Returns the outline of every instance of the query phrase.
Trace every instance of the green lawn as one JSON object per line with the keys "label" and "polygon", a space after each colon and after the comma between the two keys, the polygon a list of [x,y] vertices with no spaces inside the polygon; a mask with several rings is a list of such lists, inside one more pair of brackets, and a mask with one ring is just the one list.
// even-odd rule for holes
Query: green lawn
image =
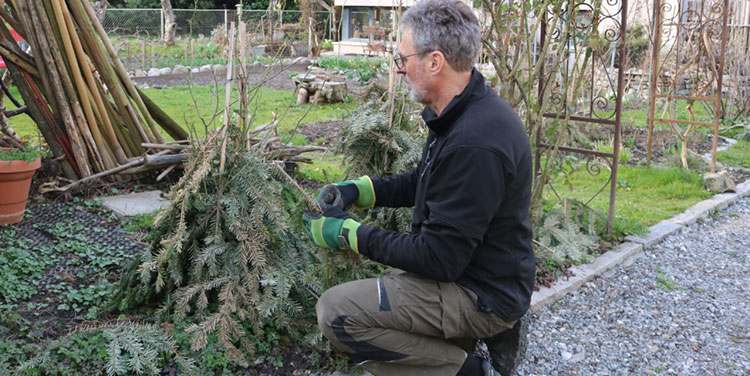
{"label": "green lawn", "polygon": [[[638,128],[648,128],[648,107],[647,105],[642,108],[625,110],[622,112],[621,121],[623,125]],[[714,121],[713,115],[708,113],[700,102],[695,102],[693,109],[696,121],[701,121],[711,123]],[[689,114],[685,108],[686,104],[685,100],[679,100],[676,105],[676,113],[672,114],[673,118],[684,120],[690,120]],[[657,105],[655,109],[655,117],[659,118],[662,116],[663,106]],[[701,129],[709,131],[711,128],[699,126],[693,129]],[[666,124],[663,123],[660,125],[666,127]]]}
{"label": "green lawn", "polygon": [[717,153],[717,157],[718,161],[726,165],[750,168],[750,142],[744,141],[738,141],[727,150],[721,151]]}
{"label": "green lawn", "polygon": [[[148,96],[179,123],[189,129],[194,128],[200,138],[205,134],[204,123],[210,129],[223,124],[223,118],[221,114],[211,123],[214,113],[223,112],[225,93],[224,87],[219,87],[217,92],[212,86],[195,86],[191,88],[186,86],[178,86],[164,89],[147,89],[143,91]],[[322,121],[342,119],[347,117],[361,102],[349,95],[346,102],[342,103],[317,106],[308,104],[296,106],[296,97],[293,92],[265,88],[261,88],[252,102],[258,104],[253,123],[257,125],[265,124],[273,120],[274,114],[280,118],[279,128],[283,131],[292,133],[298,124],[304,124]],[[232,100],[236,102],[237,92],[233,89]],[[254,109],[255,105],[251,104],[249,108]],[[233,109],[238,109],[234,104]]]}
{"label": "green lawn", "polygon": [[[223,124],[222,114],[225,101],[225,87],[199,86],[177,86],[163,89],[148,88],[142,91],[148,96],[176,121],[186,129],[193,130],[198,137],[203,137],[207,130],[213,129]],[[253,101],[258,106],[253,123],[258,126],[272,121],[275,113],[280,120],[279,126],[285,136],[293,134],[297,125],[321,121],[342,119],[348,116],[361,102],[350,95],[344,103],[316,106],[308,104],[296,106],[296,97],[293,92],[264,88],[260,88]],[[34,122],[26,115],[20,115],[10,119],[10,124],[19,135],[39,139],[39,132]],[[20,99],[16,89],[12,87],[11,91],[15,97]],[[233,89],[232,100],[236,102],[237,92]],[[8,110],[16,107],[8,100]],[[236,111],[236,103],[232,108]],[[295,140],[296,144],[302,140]],[[249,108],[255,108],[254,104]]]}
{"label": "green lawn", "polygon": [[[693,172],[687,172],[678,168],[670,169],[623,166],[618,168],[618,180],[616,196],[616,217],[625,222],[625,231],[629,232],[627,227],[631,227],[631,231],[641,226],[647,227],[682,212],[687,208],[704,199],[710,197],[710,193],[705,191],[700,174]],[[569,179],[570,185],[555,184],[555,188],[562,197],[574,198],[586,202],[606,183],[609,177],[608,171],[603,171],[599,176],[591,176],[582,169],[572,173]],[[591,203],[592,207],[604,213],[608,213],[609,197],[609,185]],[[551,198],[552,194],[548,189],[546,195]]]}

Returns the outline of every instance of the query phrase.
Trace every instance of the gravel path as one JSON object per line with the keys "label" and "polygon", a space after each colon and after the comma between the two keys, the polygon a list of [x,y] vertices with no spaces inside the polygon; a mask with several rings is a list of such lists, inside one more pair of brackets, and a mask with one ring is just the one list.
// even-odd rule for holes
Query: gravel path
{"label": "gravel path", "polygon": [[750,375],[750,246],[750,199],[745,198],[713,218],[686,228],[646,251],[629,266],[619,267],[605,277],[597,278],[561,300],[534,313],[529,336],[529,347],[525,361],[518,369],[520,375]]}

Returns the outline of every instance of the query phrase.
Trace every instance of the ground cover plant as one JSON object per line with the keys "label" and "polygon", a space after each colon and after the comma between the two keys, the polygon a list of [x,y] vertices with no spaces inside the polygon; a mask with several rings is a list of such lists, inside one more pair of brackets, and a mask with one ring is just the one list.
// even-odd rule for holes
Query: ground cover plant
{"label": "ground cover plant", "polygon": [[121,232],[118,218],[99,208],[99,202],[88,200],[75,200],[65,204],[44,204],[30,206],[24,221],[15,226],[0,226],[0,270],[3,276],[0,280],[0,345],[3,349],[0,356],[0,374],[15,374],[16,367],[29,368],[28,374],[80,374],[79,367],[105,364],[107,357],[102,346],[105,338],[95,335],[77,334],[49,347],[48,340],[63,336],[83,322],[97,318],[97,309],[106,299],[111,288],[118,279],[120,266],[133,256],[136,245],[128,239],[115,237]]}

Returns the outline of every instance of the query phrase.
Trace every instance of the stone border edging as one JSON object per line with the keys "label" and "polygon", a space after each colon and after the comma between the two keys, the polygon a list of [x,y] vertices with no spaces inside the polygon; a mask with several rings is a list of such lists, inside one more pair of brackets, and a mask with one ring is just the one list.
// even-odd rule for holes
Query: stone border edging
{"label": "stone border edging", "polygon": [[570,270],[574,276],[561,280],[557,280],[549,287],[541,287],[539,291],[535,291],[532,296],[530,310],[537,311],[546,306],[555,302],[594,278],[602,275],[619,265],[628,265],[646,249],[651,247],[660,242],[668,236],[678,232],[702,218],[706,218],[714,212],[726,208],[741,199],[750,195],[750,179],[736,186],[738,192],[718,194],[694,205],[674,217],[660,222],[648,228],[649,233],[638,236],[630,235],[625,238],[626,242],[596,258],[593,263],[573,266]]}

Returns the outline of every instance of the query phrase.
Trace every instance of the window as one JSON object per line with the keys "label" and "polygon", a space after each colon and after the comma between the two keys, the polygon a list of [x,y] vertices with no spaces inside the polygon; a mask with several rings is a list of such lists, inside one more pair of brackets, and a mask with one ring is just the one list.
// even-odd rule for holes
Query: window
{"label": "window", "polygon": [[352,7],[351,11],[350,28],[350,36],[353,38],[364,38],[368,36],[363,32],[363,28],[370,25],[370,8],[364,7]]}
{"label": "window", "polygon": [[392,13],[394,13],[390,10],[380,9],[378,13],[377,22],[378,25],[390,30],[390,29],[392,25]]}

